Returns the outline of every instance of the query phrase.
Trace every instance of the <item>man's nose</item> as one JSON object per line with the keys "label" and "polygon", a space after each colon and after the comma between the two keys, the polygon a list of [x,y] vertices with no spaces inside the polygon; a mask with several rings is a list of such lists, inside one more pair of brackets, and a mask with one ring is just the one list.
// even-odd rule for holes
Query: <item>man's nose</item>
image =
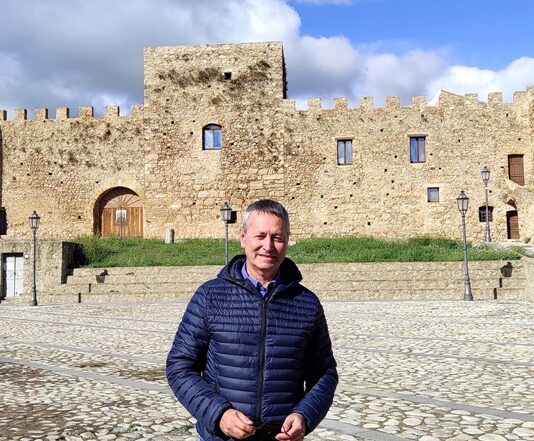
{"label": "man's nose", "polygon": [[269,251],[273,249],[274,249],[274,239],[269,236],[266,236],[263,241],[263,247],[264,249]]}

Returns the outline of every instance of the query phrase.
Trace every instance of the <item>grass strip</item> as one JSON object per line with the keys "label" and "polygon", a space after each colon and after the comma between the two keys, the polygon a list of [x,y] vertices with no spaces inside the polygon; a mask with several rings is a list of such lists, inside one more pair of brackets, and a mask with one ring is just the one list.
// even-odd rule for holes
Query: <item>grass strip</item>
{"label": "grass strip", "polygon": [[[418,262],[459,261],[463,260],[463,249],[461,241],[442,238],[421,237],[394,241],[366,237],[345,237],[341,238],[317,238],[301,240],[288,248],[287,255],[297,263],[388,262]],[[102,238],[95,236],[83,236],[73,240],[81,245],[80,265],[88,267],[129,267],[219,265],[224,264],[224,241],[220,239],[189,239],[170,244],[158,239],[118,238]],[[468,243],[468,259],[472,261],[495,260],[518,260],[522,255],[519,247],[503,249],[490,245]],[[229,257],[242,253],[238,240],[229,240]]]}

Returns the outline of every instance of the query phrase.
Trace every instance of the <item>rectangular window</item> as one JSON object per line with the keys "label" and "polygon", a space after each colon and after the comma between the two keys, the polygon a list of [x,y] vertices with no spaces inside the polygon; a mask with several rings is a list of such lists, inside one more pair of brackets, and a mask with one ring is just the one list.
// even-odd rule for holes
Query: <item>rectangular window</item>
{"label": "rectangular window", "polygon": [[337,161],[338,165],[347,165],[352,164],[352,140],[349,139],[337,140]]}
{"label": "rectangular window", "polygon": [[439,188],[437,187],[428,187],[427,190],[427,202],[439,202]]}
{"label": "rectangular window", "polygon": [[421,163],[425,162],[425,137],[410,137],[410,163]]}
{"label": "rectangular window", "polygon": [[516,183],[520,185],[525,185],[524,172],[523,155],[509,155],[508,157],[509,179]]}

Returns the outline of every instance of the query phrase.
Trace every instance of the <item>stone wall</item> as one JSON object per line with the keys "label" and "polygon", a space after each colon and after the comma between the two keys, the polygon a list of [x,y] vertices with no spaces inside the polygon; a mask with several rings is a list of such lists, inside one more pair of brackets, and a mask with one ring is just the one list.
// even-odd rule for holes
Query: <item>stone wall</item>
{"label": "stone wall", "polygon": [[[464,293],[464,276],[461,262],[409,262],[405,263],[355,263],[299,264],[303,277],[303,285],[314,291],[322,301],[400,300],[451,300],[462,301]],[[161,301],[166,300],[187,301],[201,284],[217,275],[222,266],[214,266],[102,268],[75,268],[65,284],[57,283],[41,287],[38,295],[40,303],[79,302]],[[527,293],[532,290],[532,279],[527,284],[523,260],[510,262],[496,261],[470,262],[470,274],[473,300],[533,300]],[[10,301],[22,301],[26,299],[10,299]]]}
{"label": "stone wall", "polygon": [[[506,212],[518,209],[521,240],[527,241],[534,236],[533,164],[534,88],[514,94],[513,103],[503,103],[501,93],[491,93],[486,104],[471,93],[461,97],[443,91],[435,102],[428,103],[425,97],[414,97],[411,106],[401,106],[397,97],[389,97],[383,106],[375,106],[371,97],[363,97],[357,107],[349,107],[345,98],[336,99],[333,108],[323,108],[320,100],[310,98],[307,110],[296,110],[295,101],[285,98],[285,74],[283,50],[279,42],[228,45],[150,48],[145,49],[144,104],[132,108],[129,116],[121,116],[118,107],[108,107],[102,117],[95,117],[92,107],[81,107],[79,116],[71,119],[68,108],[57,109],[55,118],[49,118],[47,109],[38,109],[30,120],[25,109],[19,109],[11,121],[0,111],[0,152],[2,160],[0,206],[6,207],[9,239],[28,237],[27,218],[34,209],[42,217],[40,236],[64,239],[95,232],[99,198],[114,187],[128,187],[140,196],[144,204],[143,236],[163,238],[167,229],[174,228],[177,239],[195,237],[220,237],[225,233],[218,212],[225,200],[238,212],[238,223],[246,206],[256,198],[269,197],[282,201],[291,213],[293,237],[368,235],[395,238],[428,235],[461,238],[460,219],[455,199],[462,188],[471,199],[467,215],[468,239],[482,241],[485,225],[478,220],[478,208],[484,205],[484,189],[479,170],[486,164],[491,172],[489,202],[494,208],[491,226],[494,240],[507,239]],[[202,128],[211,122],[222,126],[223,145],[221,150],[202,150]],[[512,154],[524,154],[525,186],[508,180],[508,156]],[[411,164],[409,158],[409,136],[426,136],[426,162]],[[341,138],[353,139],[353,160],[351,165],[337,165],[337,141]],[[427,187],[439,187],[439,202],[427,202]],[[237,235],[238,224],[230,226],[230,235]]]}
{"label": "stone wall", "polygon": [[[38,293],[66,282],[69,269],[77,265],[78,251],[78,246],[73,243],[50,240],[37,240],[36,245],[36,289]],[[4,263],[4,256],[12,254],[22,254],[24,259],[23,270],[23,293],[22,300],[29,302],[32,283],[33,269],[32,244],[32,240],[2,240],[0,243],[0,262]],[[5,292],[5,285],[6,281],[3,272],[0,281],[0,298]]]}
{"label": "stone wall", "polygon": [[534,258],[530,257],[523,257],[522,260],[524,268],[526,283],[524,295],[525,299],[531,302],[534,302]]}

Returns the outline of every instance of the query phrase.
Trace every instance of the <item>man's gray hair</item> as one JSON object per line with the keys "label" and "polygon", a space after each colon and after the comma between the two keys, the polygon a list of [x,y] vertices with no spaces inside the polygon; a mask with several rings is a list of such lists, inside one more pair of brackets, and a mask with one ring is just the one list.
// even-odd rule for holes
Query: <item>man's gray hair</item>
{"label": "man's gray hair", "polygon": [[248,223],[250,217],[253,212],[268,213],[280,218],[283,222],[286,231],[289,235],[290,229],[290,225],[289,216],[287,211],[283,205],[276,201],[269,199],[261,199],[255,202],[254,202],[247,207],[245,214],[243,218],[243,223],[242,227],[244,231],[247,231]]}

